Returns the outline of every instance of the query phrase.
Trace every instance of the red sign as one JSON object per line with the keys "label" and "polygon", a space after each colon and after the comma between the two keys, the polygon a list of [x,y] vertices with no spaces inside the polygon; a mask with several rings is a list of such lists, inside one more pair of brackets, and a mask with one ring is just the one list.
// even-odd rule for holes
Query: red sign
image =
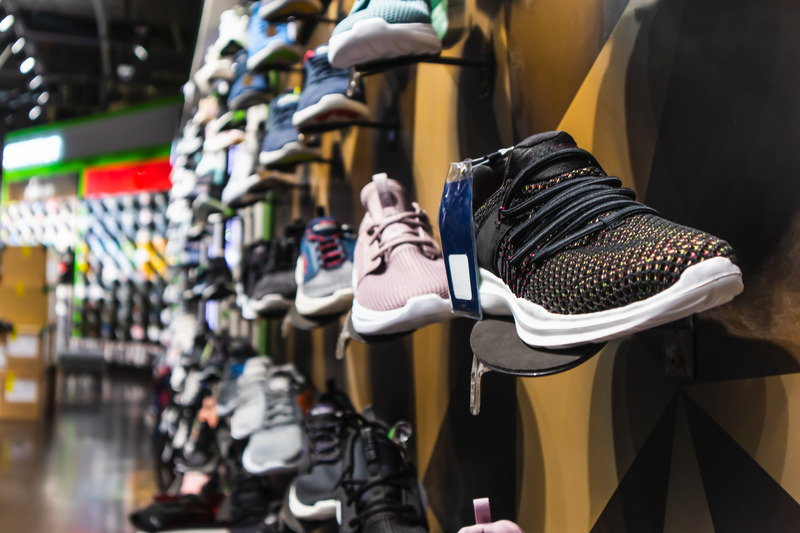
{"label": "red sign", "polygon": [[171,167],[168,157],[163,158],[97,167],[86,168],[84,174],[84,197],[88,198],[97,196],[129,192],[152,191],[165,191],[170,189],[171,185],[170,177]]}

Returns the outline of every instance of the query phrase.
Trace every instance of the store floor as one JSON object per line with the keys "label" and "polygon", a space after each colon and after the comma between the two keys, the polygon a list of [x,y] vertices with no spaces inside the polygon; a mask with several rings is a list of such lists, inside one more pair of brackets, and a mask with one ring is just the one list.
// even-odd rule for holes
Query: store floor
{"label": "store floor", "polygon": [[148,503],[156,490],[150,441],[150,431],[145,420],[151,393],[147,376],[132,377],[129,373],[117,371],[103,379],[102,386],[88,376],[67,378],[56,397],[56,406],[52,420],[36,423],[0,422],[0,532],[51,533],[108,533],[133,531],[127,521],[127,514],[134,509]]}

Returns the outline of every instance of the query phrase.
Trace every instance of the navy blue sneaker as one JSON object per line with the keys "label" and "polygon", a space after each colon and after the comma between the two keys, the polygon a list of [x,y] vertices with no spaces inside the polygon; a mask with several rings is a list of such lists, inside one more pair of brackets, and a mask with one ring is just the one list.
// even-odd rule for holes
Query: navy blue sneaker
{"label": "navy blue sneaker", "polygon": [[322,45],[314,51],[307,51],[304,61],[306,76],[305,86],[292,121],[297,128],[301,129],[323,124],[345,124],[369,118],[369,109],[364,102],[363,90],[357,89],[352,98],[346,95],[349,82],[349,70],[333,68],[328,59],[328,45]]}
{"label": "navy blue sneaker", "polygon": [[291,166],[306,161],[319,159],[321,155],[320,151],[299,142],[297,129],[292,125],[292,119],[300,97],[292,92],[288,92],[271,101],[269,114],[267,131],[263,141],[259,161],[264,166],[270,168]]}
{"label": "navy blue sneaker", "polygon": [[257,14],[260,8],[260,2],[256,1],[251,7],[247,37],[248,49],[247,69],[251,71],[261,71],[273,68],[282,68],[300,62],[303,52],[289,33],[287,24],[269,24]]}
{"label": "navy blue sneaker", "polygon": [[299,314],[309,316],[330,315],[343,312],[351,307],[354,292],[352,286],[353,257],[355,242],[352,235],[348,232],[331,216],[314,218],[307,225],[300,246],[300,252],[295,273],[298,288],[295,301],[295,307]]}
{"label": "navy blue sneaker", "polygon": [[244,50],[240,50],[235,56],[233,67],[234,76],[232,85],[227,100],[229,108],[233,110],[243,109],[255,105],[267,103],[271,100],[270,88],[265,76],[263,74],[252,72],[247,69],[247,59],[248,53]]}

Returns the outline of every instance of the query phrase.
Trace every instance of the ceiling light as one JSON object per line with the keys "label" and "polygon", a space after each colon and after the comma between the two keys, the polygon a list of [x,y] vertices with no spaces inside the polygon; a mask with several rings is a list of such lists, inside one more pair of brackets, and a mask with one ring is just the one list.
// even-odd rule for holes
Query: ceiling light
{"label": "ceiling light", "polygon": [[35,90],[41,86],[43,82],[43,77],[40,75],[36,75],[29,83],[29,89],[34,90]]}
{"label": "ceiling light", "polygon": [[14,22],[14,16],[9,14],[4,18],[0,21],[0,32],[5,32],[9,30],[13,26]]}
{"label": "ceiling light", "polygon": [[28,115],[30,120],[34,121],[35,120],[40,117],[40,116],[42,112],[42,108],[41,107],[37,105],[30,110]]}
{"label": "ceiling light", "polygon": [[149,55],[148,51],[141,45],[136,45],[133,49],[134,54],[136,55],[138,59],[142,61],[146,61],[148,59]]}
{"label": "ceiling light", "polygon": [[121,64],[117,66],[117,74],[120,79],[125,82],[129,82],[133,77],[135,73],[135,69],[132,65],[126,64]]}
{"label": "ceiling light", "polygon": [[44,91],[39,95],[37,99],[37,103],[40,105],[45,105],[49,100],[50,96],[48,92]]}
{"label": "ceiling light", "polygon": [[19,37],[13,44],[11,48],[12,53],[16,54],[22,51],[26,43],[25,38],[23,37]]}
{"label": "ceiling light", "polygon": [[36,61],[33,57],[28,57],[21,63],[19,69],[22,74],[26,74],[32,70],[35,65]]}

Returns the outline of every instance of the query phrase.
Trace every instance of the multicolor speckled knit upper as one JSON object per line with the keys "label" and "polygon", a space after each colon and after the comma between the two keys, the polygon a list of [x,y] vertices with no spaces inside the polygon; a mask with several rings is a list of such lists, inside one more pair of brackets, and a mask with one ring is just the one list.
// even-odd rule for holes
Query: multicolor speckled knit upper
{"label": "multicolor speckled knit upper", "polygon": [[[475,211],[479,264],[499,276],[516,295],[540,305],[553,314],[575,315],[608,310],[646,299],[673,285],[688,267],[712,257],[734,258],[733,250],[727,242],[706,233],[665,220],[651,209],[634,201],[632,192],[621,188],[617,178],[608,177],[590,154],[577,150],[573,139],[563,131],[532,136],[506,154],[474,168],[476,197]],[[546,158],[552,161],[519,180],[520,173]],[[593,207],[604,211],[585,221],[577,219]],[[543,221],[522,226],[533,217]],[[557,229],[565,227],[571,231],[559,234]],[[536,246],[526,246],[535,237]],[[573,218],[579,223],[569,228]],[[537,204],[537,197],[546,199]]]}

